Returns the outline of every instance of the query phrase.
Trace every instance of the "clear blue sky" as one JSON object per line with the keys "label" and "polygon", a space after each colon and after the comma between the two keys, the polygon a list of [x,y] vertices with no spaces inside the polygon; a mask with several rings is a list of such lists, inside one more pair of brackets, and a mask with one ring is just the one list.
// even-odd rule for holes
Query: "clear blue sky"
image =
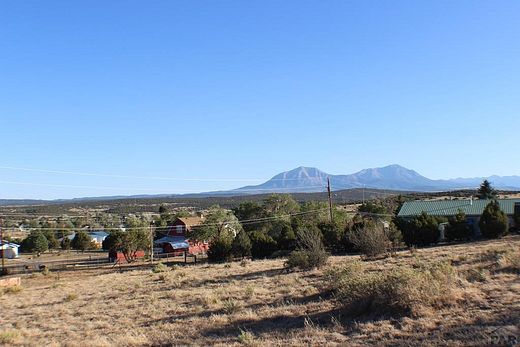
{"label": "clear blue sky", "polygon": [[215,181],[190,181],[84,176],[0,169],[0,198],[63,198],[84,196],[201,191],[233,188],[261,181],[219,180],[224,179],[261,179],[298,166],[314,166],[332,174],[351,173],[365,168],[397,163],[434,178],[519,174],[520,84],[520,1],[509,1],[77,1],[4,1],[0,2],[0,166],[121,175],[220,179]]}

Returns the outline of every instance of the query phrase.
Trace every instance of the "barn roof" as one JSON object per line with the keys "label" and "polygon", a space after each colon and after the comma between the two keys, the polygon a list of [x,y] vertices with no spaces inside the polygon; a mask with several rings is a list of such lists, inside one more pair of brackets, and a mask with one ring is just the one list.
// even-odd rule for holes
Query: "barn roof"
{"label": "barn roof", "polygon": [[[398,214],[399,217],[409,217],[419,215],[423,212],[425,212],[430,215],[441,216],[452,216],[458,213],[459,209],[463,211],[467,215],[480,216],[491,200],[433,200],[431,201],[418,200],[414,201],[405,202],[401,208]],[[515,204],[520,204],[520,199],[500,199],[498,200],[501,210],[503,211],[508,215],[512,215],[514,212],[514,208]]]}
{"label": "barn roof", "polygon": [[97,230],[99,231],[92,231],[88,233],[89,235],[99,237],[106,237],[110,234],[106,232],[101,230]]}
{"label": "barn roof", "polygon": [[20,246],[20,245],[10,242],[4,240],[0,240],[0,246],[2,249],[11,248],[19,248]]}
{"label": "barn roof", "polygon": [[182,249],[189,248],[189,244],[187,239],[185,237],[181,236],[165,236],[161,238],[154,241],[154,244],[161,245],[166,244],[166,243],[171,245],[174,249]]}
{"label": "barn roof", "polygon": [[179,220],[188,227],[196,226],[202,224],[203,220],[203,218],[198,216],[195,216],[191,217],[182,217],[176,218]]}

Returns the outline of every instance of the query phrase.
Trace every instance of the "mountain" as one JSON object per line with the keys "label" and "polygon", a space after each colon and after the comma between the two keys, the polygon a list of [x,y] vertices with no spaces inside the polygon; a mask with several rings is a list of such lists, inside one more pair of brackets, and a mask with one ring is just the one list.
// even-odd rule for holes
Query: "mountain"
{"label": "mountain", "polygon": [[488,179],[494,187],[501,190],[520,191],[520,176],[497,176],[433,180],[423,176],[413,170],[395,164],[383,167],[365,169],[352,174],[342,175],[332,175],[313,167],[301,167],[285,172],[276,175],[269,180],[259,185],[247,186],[227,191],[215,191],[203,193],[120,196],[90,197],[71,199],[64,199],[48,201],[42,200],[20,200],[0,199],[0,206],[31,205],[44,205],[62,203],[87,203],[93,201],[108,201],[134,199],[158,199],[162,198],[179,199],[193,199],[227,197],[234,197],[275,193],[307,193],[326,192],[327,179],[330,179],[332,190],[336,191],[360,188],[385,190],[417,192],[437,192],[455,190],[476,189],[484,179]]}
{"label": "mountain", "polygon": [[254,186],[247,186],[234,190],[235,193],[255,194],[264,192],[318,192],[326,190],[327,178],[329,178],[333,190],[339,190],[357,188],[390,189],[395,190],[428,192],[461,189],[475,189],[484,179],[488,179],[496,188],[513,190],[520,189],[520,176],[508,176],[502,177],[498,176],[471,178],[462,178],[443,180],[433,180],[423,176],[413,170],[395,164],[379,168],[371,168],[347,175],[332,175],[311,167],[301,167],[279,174],[262,184]]}
{"label": "mountain", "polygon": [[234,192],[255,193],[261,193],[267,190],[270,191],[291,192],[317,192],[322,191],[327,184],[327,177],[332,176],[315,168],[305,167],[300,167],[293,170],[281,173],[275,176],[268,181],[262,184],[254,186],[247,186],[234,190]]}

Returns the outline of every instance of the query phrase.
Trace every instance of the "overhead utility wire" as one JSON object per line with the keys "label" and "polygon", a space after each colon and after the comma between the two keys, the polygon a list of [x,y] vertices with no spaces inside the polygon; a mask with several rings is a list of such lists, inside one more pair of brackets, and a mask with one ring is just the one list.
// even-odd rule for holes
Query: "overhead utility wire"
{"label": "overhead utility wire", "polygon": [[210,182],[215,181],[235,181],[252,182],[270,180],[300,180],[300,178],[190,178],[174,177],[152,176],[125,175],[115,174],[96,173],[86,172],[70,171],[54,170],[34,168],[29,168],[6,166],[0,166],[0,169],[8,170],[23,171],[47,173],[72,175],[87,176],[97,177],[118,178],[141,179],[160,180],[183,181],[206,181]]}
{"label": "overhead utility wire", "polygon": [[[173,195],[178,193],[158,193],[162,189],[158,188],[152,189],[153,188],[118,187],[96,186],[72,185],[55,184],[39,183],[25,182],[13,181],[0,181],[0,184],[10,184],[17,185],[38,186],[50,187],[67,188],[94,189],[101,190],[118,190],[131,191],[133,190],[155,192],[158,194],[171,194]],[[285,188],[268,188],[246,189],[241,189],[238,191],[245,192],[254,192],[258,191],[277,192],[281,190],[296,190],[306,188],[323,188],[323,186],[301,186],[303,187]],[[196,192],[193,192],[193,190],[179,189],[174,190],[178,192],[200,194]],[[233,190],[239,190],[237,189],[230,189]]]}
{"label": "overhead utility wire", "polygon": [[[233,223],[238,222],[246,224],[262,222],[281,218],[302,215],[328,210],[328,208],[323,208],[325,209],[320,209],[295,213],[276,216],[259,218],[254,219],[233,221],[228,221],[220,223],[211,223],[198,225],[193,227],[217,226],[228,223]],[[52,228],[47,228],[37,227],[35,228],[28,228],[26,229],[35,230],[74,230],[72,231],[81,230],[85,230],[85,228],[60,228],[56,227]],[[117,227],[109,228],[98,228],[105,230],[122,230],[120,229],[129,230],[139,230],[144,229],[148,230],[150,226],[140,227],[121,228]]]}

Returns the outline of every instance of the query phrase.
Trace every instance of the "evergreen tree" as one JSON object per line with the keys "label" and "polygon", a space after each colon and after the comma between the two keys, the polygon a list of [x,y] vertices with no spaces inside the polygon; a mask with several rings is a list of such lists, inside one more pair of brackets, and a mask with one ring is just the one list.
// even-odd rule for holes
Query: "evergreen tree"
{"label": "evergreen tree", "polygon": [[45,230],[43,233],[46,238],[47,238],[48,242],[48,248],[51,249],[56,249],[60,247],[60,244],[56,237],[55,232],[52,230]]}
{"label": "evergreen tree", "polygon": [[437,242],[440,236],[439,224],[442,220],[430,215],[423,211],[420,215],[415,217],[409,221],[397,220],[397,224],[400,228],[402,232],[404,242],[409,246],[415,245],[416,246],[426,246]]}
{"label": "evergreen tree", "polygon": [[497,197],[497,193],[495,189],[493,188],[488,180],[484,180],[481,184],[477,192],[477,195],[479,199],[494,199]]}
{"label": "evergreen tree", "polygon": [[244,230],[241,230],[237,235],[233,241],[232,246],[232,252],[234,256],[243,258],[251,255],[251,250],[252,246],[250,238]]}
{"label": "evergreen tree", "polygon": [[323,236],[323,240],[325,247],[329,250],[333,252],[339,252],[344,250],[344,243],[342,242],[345,232],[345,228],[341,226],[334,222],[330,223],[331,222],[320,222],[318,226]]}
{"label": "evergreen tree", "polygon": [[71,246],[71,242],[70,238],[66,237],[65,236],[62,240],[60,245],[63,250],[70,250]]}
{"label": "evergreen tree", "polygon": [[91,248],[91,240],[89,236],[86,232],[82,231],[78,231],[75,235],[75,236],[71,242],[71,245],[73,249],[84,251],[90,248]]}
{"label": "evergreen tree", "polygon": [[457,214],[449,219],[449,223],[446,229],[446,233],[445,235],[448,241],[461,240],[465,240],[469,239],[471,235],[471,231],[470,227],[467,222],[467,218],[465,213],[459,209]]}
{"label": "evergreen tree", "polygon": [[48,240],[41,231],[33,231],[27,238],[23,240],[21,246],[24,251],[38,253],[42,253],[48,250]]}
{"label": "evergreen tree", "polygon": [[252,243],[252,257],[256,259],[259,258],[266,258],[272,255],[277,249],[277,244],[275,240],[264,232],[260,231],[255,231],[250,234],[250,239]]}
{"label": "evergreen tree", "polygon": [[229,239],[229,243],[231,244],[234,237],[242,230],[242,226],[232,211],[221,208],[218,206],[214,206],[209,209],[207,216],[205,218],[203,223],[193,229],[189,235],[190,239],[201,241],[210,241],[214,239],[227,238]]}
{"label": "evergreen tree", "polygon": [[146,231],[139,229],[133,229],[125,232],[121,231],[113,231],[106,237],[102,244],[102,249],[110,251],[118,251],[122,252],[127,262],[132,262],[136,260],[136,251],[147,249],[149,244],[149,239]]}
{"label": "evergreen tree", "polygon": [[481,232],[484,237],[491,238],[496,238],[501,236],[507,233],[508,229],[508,219],[506,215],[500,208],[499,202],[493,199],[486,207],[480,218],[479,225]]}
{"label": "evergreen tree", "polygon": [[220,262],[221,261],[227,261],[231,260],[232,256],[232,242],[230,238],[223,235],[223,236],[214,238],[210,241],[209,248],[207,254],[209,259],[207,260]]}

